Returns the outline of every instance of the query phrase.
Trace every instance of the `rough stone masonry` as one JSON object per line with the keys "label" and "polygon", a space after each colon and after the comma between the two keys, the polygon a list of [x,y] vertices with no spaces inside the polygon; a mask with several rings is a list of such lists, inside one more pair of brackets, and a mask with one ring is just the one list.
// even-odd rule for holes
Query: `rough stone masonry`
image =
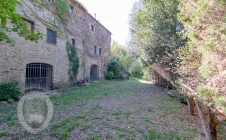
{"label": "rough stone masonry", "polygon": [[[22,91],[24,91],[28,88],[46,88],[50,85],[51,88],[67,85],[69,80],[68,72],[69,62],[66,47],[66,42],[70,41],[75,44],[79,58],[79,71],[77,76],[77,80],[93,80],[104,79],[104,75],[106,68],[106,63],[108,59],[111,42],[111,33],[98,21],[88,13],[85,9],[80,7],[78,1],[68,0],[70,11],[67,18],[67,22],[58,22],[56,15],[52,9],[53,0],[22,0],[23,5],[17,7],[17,11],[24,19],[27,23],[28,27],[35,31],[39,31],[43,33],[43,39],[37,43],[29,41],[27,41],[16,34],[9,34],[16,42],[15,46],[11,46],[8,44],[0,44],[0,82],[2,82],[14,80],[19,82]],[[53,28],[53,24],[58,26],[58,28]]]}

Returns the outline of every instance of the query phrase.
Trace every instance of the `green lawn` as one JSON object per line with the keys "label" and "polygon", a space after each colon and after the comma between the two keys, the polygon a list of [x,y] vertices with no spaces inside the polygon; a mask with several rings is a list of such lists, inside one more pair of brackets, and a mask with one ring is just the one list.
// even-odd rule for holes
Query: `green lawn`
{"label": "green lawn", "polygon": [[29,134],[22,128],[17,120],[16,111],[16,104],[9,104],[0,108],[0,137],[11,137],[17,139],[70,139],[93,140],[100,140],[104,139],[111,140],[130,139],[139,140],[177,140],[192,139],[196,140],[204,138],[200,135],[201,130],[186,111],[180,103],[164,94],[164,91],[160,88],[154,86],[147,82],[134,79],[133,80],[121,81],[103,81],[89,84],[88,86],[80,88],[74,87],[70,89],[66,92],[56,96],[52,96],[51,100],[54,106],[54,114],[52,122],[46,130],[36,135]]}

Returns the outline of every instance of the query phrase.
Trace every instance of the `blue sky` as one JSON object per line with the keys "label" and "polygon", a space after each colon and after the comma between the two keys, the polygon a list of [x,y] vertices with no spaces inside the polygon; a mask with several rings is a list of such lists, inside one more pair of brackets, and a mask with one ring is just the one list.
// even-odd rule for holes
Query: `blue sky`
{"label": "blue sky", "polygon": [[112,32],[112,40],[114,40],[118,42],[123,45],[126,45],[129,35],[129,17],[133,4],[136,0],[78,0],[85,6],[89,12],[90,14],[94,16],[96,13],[97,20],[98,20],[107,28]]}

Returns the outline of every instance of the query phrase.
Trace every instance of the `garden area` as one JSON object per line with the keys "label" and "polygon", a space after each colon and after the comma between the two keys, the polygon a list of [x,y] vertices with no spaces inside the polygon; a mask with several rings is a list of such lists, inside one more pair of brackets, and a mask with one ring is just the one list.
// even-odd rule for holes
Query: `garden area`
{"label": "garden area", "polygon": [[192,139],[196,140],[203,139],[202,132],[198,122],[191,116],[187,112],[185,106],[178,101],[166,95],[166,91],[159,87],[154,86],[153,84],[144,80],[139,80],[134,78],[126,81],[104,81],[92,83],[84,87],[73,87],[63,92],[50,97],[54,107],[54,112],[53,119],[47,129],[35,135],[32,135],[22,128],[17,118],[16,109],[17,103],[1,105],[0,112],[0,135],[1,139],[44,139],[48,140],[53,139],[72,139],[99,140],[103,139],[114,140],[120,139],[163,140],[177,140]]}

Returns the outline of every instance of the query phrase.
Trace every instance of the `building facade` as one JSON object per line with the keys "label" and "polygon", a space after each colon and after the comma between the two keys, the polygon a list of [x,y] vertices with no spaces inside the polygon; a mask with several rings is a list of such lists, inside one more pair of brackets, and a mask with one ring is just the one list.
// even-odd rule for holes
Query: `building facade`
{"label": "building facade", "polygon": [[65,43],[68,41],[75,45],[79,59],[79,69],[77,77],[77,81],[84,80],[95,80],[104,79],[104,74],[106,70],[106,64],[108,60],[109,53],[111,42],[111,33],[98,21],[87,12],[79,2],[72,0],[68,0],[67,3],[69,6],[68,12],[59,20],[59,12],[53,0],[22,0],[23,5],[17,7],[17,11],[23,18],[26,22],[29,29],[43,33],[43,39],[37,43],[25,40],[24,38],[20,37],[16,34],[10,34],[11,38],[17,43],[13,46],[7,44],[0,43],[0,82],[9,81],[13,80],[18,81],[23,91],[35,88],[48,89],[68,85],[69,79],[68,73],[69,65],[69,61]]}

